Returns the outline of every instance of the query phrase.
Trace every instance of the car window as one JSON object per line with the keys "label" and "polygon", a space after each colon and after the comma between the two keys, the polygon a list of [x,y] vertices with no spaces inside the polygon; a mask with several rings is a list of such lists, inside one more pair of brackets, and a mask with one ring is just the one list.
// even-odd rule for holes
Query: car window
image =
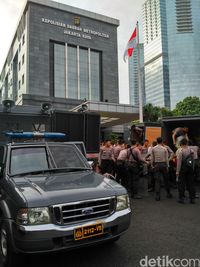
{"label": "car window", "polygon": [[79,156],[78,152],[72,145],[68,145],[58,146],[50,145],[49,148],[51,152],[55,162],[58,168],[64,168],[68,167],[71,168],[76,167],[82,167],[82,168],[86,167],[84,163]]}
{"label": "car window", "polygon": [[48,164],[47,155],[45,147],[32,147],[28,148],[18,148],[12,149],[11,154],[10,167],[10,171],[11,175],[14,175],[22,173],[36,171],[48,169]]}

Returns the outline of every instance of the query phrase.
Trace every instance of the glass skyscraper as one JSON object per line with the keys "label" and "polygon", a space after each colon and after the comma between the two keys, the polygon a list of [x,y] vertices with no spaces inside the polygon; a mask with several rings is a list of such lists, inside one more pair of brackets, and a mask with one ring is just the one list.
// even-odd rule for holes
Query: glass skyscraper
{"label": "glass skyscraper", "polygon": [[200,18],[199,14],[200,8],[200,0],[147,0],[143,6],[144,40],[144,54],[146,102],[151,103],[155,105],[168,107],[173,109],[175,107],[176,103],[188,96],[200,96],[200,42]]}
{"label": "glass skyscraper", "polygon": [[171,107],[174,108],[176,103],[188,96],[196,96],[200,97],[200,0],[166,0],[167,16],[168,42],[169,73],[170,90],[171,102]]}
{"label": "glass skyscraper", "polygon": [[169,83],[168,66],[168,55],[167,36],[166,13],[166,9],[165,0],[147,0],[143,6],[143,17],[144,39],[144,54],[145,76],[145,83],[146,103],[152,103],[153,105],[170,107]]}

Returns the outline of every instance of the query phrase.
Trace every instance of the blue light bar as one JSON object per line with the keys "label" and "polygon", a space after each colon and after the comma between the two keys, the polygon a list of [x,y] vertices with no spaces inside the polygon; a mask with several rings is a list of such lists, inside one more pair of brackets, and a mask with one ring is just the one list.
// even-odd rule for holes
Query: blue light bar
{"label": "blue light bar", "polygon": [[31,139],[35,138],[52,139],[60,139],[65,137],[65,134],[61,133],[53,132],[43,132],[45,133],[37,132],[5,132],[5,135],[10,138],[13,139],[13,138],[20,139]]}

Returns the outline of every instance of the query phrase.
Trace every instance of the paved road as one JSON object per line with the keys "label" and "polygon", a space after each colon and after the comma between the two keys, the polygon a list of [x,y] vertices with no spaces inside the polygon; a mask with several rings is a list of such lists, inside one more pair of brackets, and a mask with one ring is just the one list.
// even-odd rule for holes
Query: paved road
{"label": "paved road", "polygon": [[146,197],[141,200],[132,201],[131,204],[133,211],[131,227],[127,233],[121,237],[119,241],[113,245],[103,245],[96,247],[62,253],[57,253],[53,255],[33,256],[24,258],[25,264],[20,267],[27,266],[31,267],[35,266],[56,267],[131,267],[140,267],[139,261],[147,255],[151,258],[155,258],[159,256],[168,256],[175,258],[188,258],[200,258],[200,200],[194,205],[188,203],[183,205],[176,202],[176,192],[174,191],[174,199],[165,199],[164,193],[161,202],[155,202],[153,195]]}

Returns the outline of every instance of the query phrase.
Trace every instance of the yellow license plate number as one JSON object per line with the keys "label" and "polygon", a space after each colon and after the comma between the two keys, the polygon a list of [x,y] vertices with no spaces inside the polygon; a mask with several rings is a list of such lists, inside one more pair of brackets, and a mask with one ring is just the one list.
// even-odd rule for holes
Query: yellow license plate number
{"label": "yellow license plate number", "polygon": [[92,225],[78,228],[77,227],[74,231],[74,239],[76,240],[80,240],[91,237],[103,234],[103,224],[99,223],[99,224]]}

